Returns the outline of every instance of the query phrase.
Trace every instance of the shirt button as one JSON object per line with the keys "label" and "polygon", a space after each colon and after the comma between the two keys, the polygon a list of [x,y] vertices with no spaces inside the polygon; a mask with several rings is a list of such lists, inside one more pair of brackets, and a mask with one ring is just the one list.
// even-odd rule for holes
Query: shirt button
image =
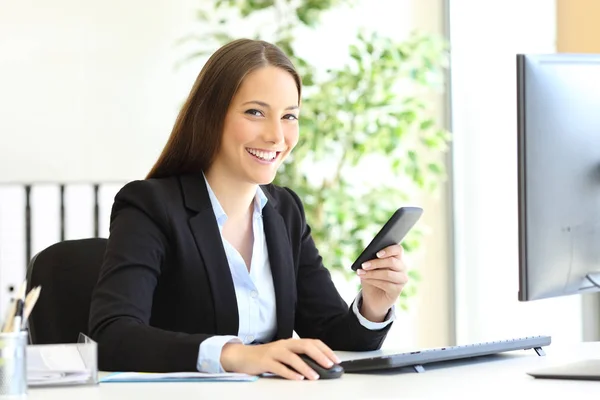
{"label": "shirt button", "polygon": [[249,343],[253,342],[255,337],[253,335],[249,335],[247,336],[246,337],[246,342]]}
{"label": "shirt button", "polygon": [[257,298],[258,294],[257,291],[252,291],[251,293],[251,297],[253,298]]}
{"label": "shirt button", "polygon": [[209,369],[209,367],[208,362],[204,361],[203,363],[202,361],[202,367],[204,371],[210,370]]}

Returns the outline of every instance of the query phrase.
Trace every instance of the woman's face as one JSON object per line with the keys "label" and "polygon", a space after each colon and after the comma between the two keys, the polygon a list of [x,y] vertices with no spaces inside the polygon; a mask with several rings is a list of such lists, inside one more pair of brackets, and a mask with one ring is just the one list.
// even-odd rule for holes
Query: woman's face
{"label": "woman's face", "polygon": [[258,184],[267,184],[273,181],[278,168],[298,142],[299,128],[298,124],[299,102],[298,90],[294,79],[290,73],[277,67],[267,66],[254,71],[246,76],[232,100],[225,118],[223,135],[220,147],[213,164],[228,175],[249,183]]}

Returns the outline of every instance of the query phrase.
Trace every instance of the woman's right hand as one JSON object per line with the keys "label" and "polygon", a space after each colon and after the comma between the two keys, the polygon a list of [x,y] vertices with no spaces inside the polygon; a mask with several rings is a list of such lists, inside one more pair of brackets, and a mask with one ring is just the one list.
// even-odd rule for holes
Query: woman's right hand
{"label": "woman's right hand", "polygon": [[312,380],[318,379],[317,373],[301,359],[297,354],[305,354],[311,358],[317,363],[326,368],[330,368],[335,363],[341,363],[334,352],[321,341],[316,339],[285,339],[262,345],[246,345],[238,343],[229,343],[224,346],[221,353],[221,364],[225,371],[243,373],[251,375],[258,375],[264,373],[272,373],[291,380],[301,380],[305,378]]}

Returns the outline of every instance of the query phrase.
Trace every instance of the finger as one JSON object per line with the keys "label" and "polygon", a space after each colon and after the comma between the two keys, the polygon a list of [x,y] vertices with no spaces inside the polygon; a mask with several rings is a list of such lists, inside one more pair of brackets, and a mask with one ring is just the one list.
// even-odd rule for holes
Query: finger
{"label": "finger", "polygon": [[379,280],[389,282],[395,284],[406,284],[408,281],[408,275],[403,271],[399,271],[388,269],[377,269],[368,271],[360,270],[356,272],[361,278],[363,280]]}
{"label": "finger", "polygon": [[319,378],[318,374],[311,368],[296,354],[292,351],[286,349],[282,352],[276,358],[276,360],[281,362],[292,368],[299,374],[311,380],[315,380]]}
{"label": "finger", "polygon": [[[300,354],[305,354],[311,358],[316,362],[322,366],[326,368],[332,367],[335,362],[337,362],[335,355],[331,357],[324,351],[321,349],[324,347],[328,349],[322,342],[318,340],[308,339],[301,339],[293,342],[291,350],[295,353]],[[329,353],[333,353],[330,349]]]}
{"label": "finger", "polygon": [[330,348],[324,343],[320,340],[316,339],[318,340],[314,340],[314,342],[315,346],[321,350],[326,357],[333,362],[338,364],[342,362],[341,361],[332,349]]}
{"label": "finger", "polygon": [[363,280],[361,279],[363,286],[366,285],[371,285],[376,287],[380,289],[386,293],[393,293],[398,291],[400,285],[392,283],[385,281],[375,279]]}
{"label": "finger", "polygon": [[303,380],[304,376],[292,370],[276,360],[272,360],[268,368],[269,372],[290,380]]}
{"label": "finger", "polygon": [[377,252],[376,256],[379,258],[385,258],[395,256],[399,256],[403,254],[403,248],[401,244],[395,244],[390,246],[389,246]]}
{"label": "finger", "polygon": [[331,368],[335,363],[339,363],[340,361],[330,348],[328,348],[324,343],[319,340],[304,340],[302,352],[311,358],[316,362],[325,368]]}
{"label": "finger", "polygon": [[386,258],[380,259],[376,259],[370,260],[366,262],[361,265],[362,269],[366,270],[383,269],[390,269],[398,271],[402,271],[406,269],[406,267],[402,259],[397,256]]}

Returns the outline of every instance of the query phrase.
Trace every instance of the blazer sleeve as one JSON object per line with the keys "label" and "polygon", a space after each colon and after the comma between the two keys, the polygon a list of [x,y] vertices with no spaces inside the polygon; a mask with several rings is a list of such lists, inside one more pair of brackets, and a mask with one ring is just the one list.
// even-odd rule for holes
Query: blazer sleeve
{"label": "blazer sleeve", "polygon": [[169,248],[168,233],[168,220],[165,207],[156,188],[149,181],[134,181],[124,186],[116,196],[111,215],[110,232],[104,260],[91,301],[89,325],[90,335],[98,344],[99,368],[105,370],[161,372],[172,371],[197,371],[198,345],[210,335],[177,333],[154,328],[149,325],[154,292],[161,273],[161,265]]}
{"label": "blazer sleeve", "polygon": [[297,276],[297,301],[295,323],[295,330],[300,337],[315,338],[320,339],[333,350],[350,351],[365,351],[376,350],[380,348],[390,328],[392,323],[381,329],[371,330],[362,325],[356,315],[341,297],[332,280],[330,273],[324,266],[311,234],[310,226],[306,223],[303,205],[297,195],[292,190],[287,189],[300,209],[301,221],[301,230],[298,271]]}

